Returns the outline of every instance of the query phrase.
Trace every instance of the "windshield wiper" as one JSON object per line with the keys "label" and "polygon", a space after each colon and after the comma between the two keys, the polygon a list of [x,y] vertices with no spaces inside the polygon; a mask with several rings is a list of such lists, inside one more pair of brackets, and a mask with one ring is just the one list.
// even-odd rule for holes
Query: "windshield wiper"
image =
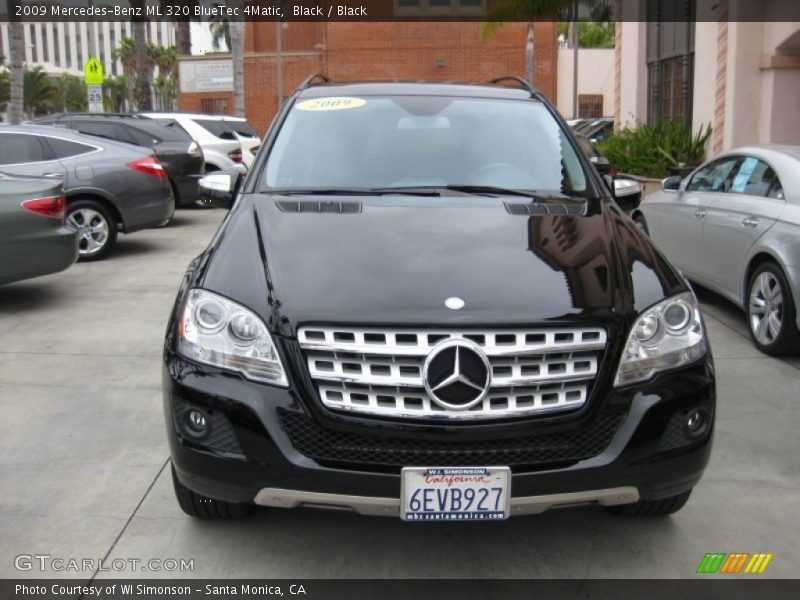
{"label": "windshield wiper", "polygon": [[525,197],[530,198],[536,201],[564,201],[577,200],[584,201],[585,197],[577,193],[563,190],[556,195],[548,193],[544,193],[534,190],[527,190],[485,185],[449,184],[444,189],[476,194],[495,195],[508,195]]}
{"label": "windshield wiper", "polygon": [[438,196],[441,195],[436,188],[414,188],[304,188],[266,189],[265,193],[277,195],[321,195],[330,196],[343,195],[341,196],[352,195],[366,196],[375,195],[400,194],[415,195]]}

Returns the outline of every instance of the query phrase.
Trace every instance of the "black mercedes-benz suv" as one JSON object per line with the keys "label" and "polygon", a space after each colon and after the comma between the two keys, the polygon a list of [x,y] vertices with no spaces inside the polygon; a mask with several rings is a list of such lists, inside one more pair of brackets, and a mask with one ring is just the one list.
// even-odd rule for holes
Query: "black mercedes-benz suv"
{"label": "black mercedes-benz suv", "polygon": [[192,262],[181,285],[167,331],[164,358],[163,396],[177,499],[186,514],[207,518],[245,517],[255,506],[336,508],[415,521],[494,520],[556,508],[595,504],[632,517],[665,515],[681,509],[704,470],[710,455],[715,407],[714,369],[698,304],[687,283],[613,201],[609,185],[594,170],[560,116],[541,94],[511,77],[485,84],[385,83],[334,84],[315,77],[300,87],[280,111],[246,180],[225,172],[208,175],[200,184],[205,194],[233,206],[207,250]]}

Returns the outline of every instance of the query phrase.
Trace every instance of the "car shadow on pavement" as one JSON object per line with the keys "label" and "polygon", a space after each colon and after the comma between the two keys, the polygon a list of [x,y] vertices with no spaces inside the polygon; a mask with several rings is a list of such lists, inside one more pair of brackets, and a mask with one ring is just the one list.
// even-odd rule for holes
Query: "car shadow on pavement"
{"label": "car shadow on pavement", "polygon": [[[119,241],[114,249],[110,253],[106,260],[112,261],[117,258],[155,252],[160,247],[148,240],[134,239],[123,239]],[[171,223],[169,227],[173,227]]]}
{"label": "car shadow on pavement", "polygon": [[70,292],[50,279],[48,278],[37,279],[9,284],[0,287],[0,314],[42,309],[56,306],[64,302],[64,294]]}

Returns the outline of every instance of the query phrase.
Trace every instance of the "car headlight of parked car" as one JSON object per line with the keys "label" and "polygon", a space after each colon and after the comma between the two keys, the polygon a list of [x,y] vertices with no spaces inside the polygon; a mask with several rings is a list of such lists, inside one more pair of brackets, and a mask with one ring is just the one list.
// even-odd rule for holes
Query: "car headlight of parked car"
{"label": "car headlight of parked car", "polygon": [[701,358],[707,351],[707,347],[704,328],[697,302],[692,293],[682,293],[661,302],[647,309],[638,317],[629,334],[617,372],[614,385],[618,387],[647,380],[660,372],[682,366]]}
{"label": "car headlight of parked car", "polygon": [[242,373],[247,379],[283,386],[288,386],[286,374],[274,343],[263,321],[250,310],[220,295],[201,289],[193,289],[188,292],[178,326],[178,352],[187,359]]}

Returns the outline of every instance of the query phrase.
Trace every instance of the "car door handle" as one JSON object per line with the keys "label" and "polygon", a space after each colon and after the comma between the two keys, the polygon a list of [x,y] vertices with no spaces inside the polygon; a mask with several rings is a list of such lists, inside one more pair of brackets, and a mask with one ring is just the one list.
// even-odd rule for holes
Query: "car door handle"
{"label": "car door handle", "polygon": [[757,226],[759,223],[759,219],[755,217],[749,216],[744,218],[743,218],[741,222],[743,226],[752,228]]}
{"label": "car door handle", "polygon": [[698,219],[698,220],[704,218],[704,215],[705,217],[707,211],[703,209],[696,209],[692,214],[693,218]]}

